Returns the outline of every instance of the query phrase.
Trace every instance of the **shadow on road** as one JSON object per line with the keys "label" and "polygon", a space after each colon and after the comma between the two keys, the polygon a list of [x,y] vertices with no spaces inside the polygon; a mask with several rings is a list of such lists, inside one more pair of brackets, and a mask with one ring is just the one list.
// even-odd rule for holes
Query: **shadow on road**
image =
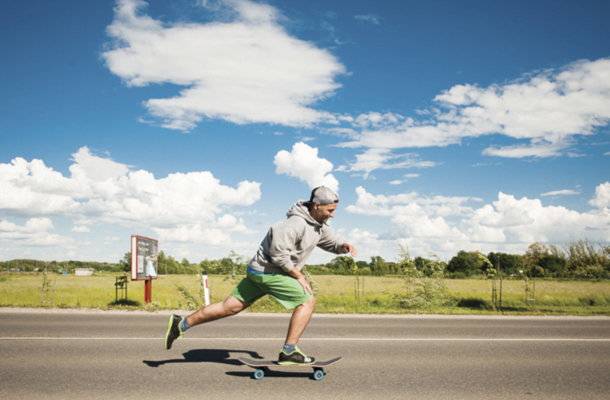
{"label": "shadow on road", "polygon": [[143,362],[150,367],[156,368],[162,365],[168,364],[185,363],[215,363],[233,365],[244,365],[230,355],[236,353],[259,359],[264,359],[256,352],[241,350],[213,349],[198,349],[196,350],[191,350],[183,354],[183,358],[179,359],[160,360],[160,361],[143,360]]}

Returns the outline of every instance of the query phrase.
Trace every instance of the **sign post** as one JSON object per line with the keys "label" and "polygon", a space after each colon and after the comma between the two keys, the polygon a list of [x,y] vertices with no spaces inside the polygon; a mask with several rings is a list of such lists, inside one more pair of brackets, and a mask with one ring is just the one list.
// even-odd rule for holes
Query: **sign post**
{"label": "sign post", "polygon": [[145,280],[145,303],[148,304],[152,301],[152,279],[149,279]]}
{"label": "sign post", "polygon": [[132,235],[131,240],[131,280],[145,280],[145,304],[152,302],[152,280],[157,279],[158,263],[158,241],[156,240],[136,235]]}

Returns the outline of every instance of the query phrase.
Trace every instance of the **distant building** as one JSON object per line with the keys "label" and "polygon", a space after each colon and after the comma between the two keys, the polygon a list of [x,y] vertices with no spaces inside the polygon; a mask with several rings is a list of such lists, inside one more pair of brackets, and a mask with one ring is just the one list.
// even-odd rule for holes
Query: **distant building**
{"label": "distant building", "polygon": [[93,269],[91,268],[75,268],[75,276],[89,276],[93,275]]}

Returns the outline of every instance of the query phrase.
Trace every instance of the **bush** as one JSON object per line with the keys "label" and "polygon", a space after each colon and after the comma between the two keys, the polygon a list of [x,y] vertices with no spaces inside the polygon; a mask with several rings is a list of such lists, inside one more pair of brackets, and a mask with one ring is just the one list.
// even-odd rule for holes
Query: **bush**
{"label": "bush", "polygon": [[610,300],[608,297],[596,296],[586,296],[588,297],[583,297],[578,299],[580,304],[584,306],[605,306],[610,304]]}
{"label": "bush", "polygon": [[403,267],[406,278],[406,284],[408,288],[414,287],[414,292],[411,296],[407,290],[407,294],[398,294],[394,296],[401,308],[414,309],[425,311],[433,311],[439,308],[453,308],[456,304],[456,300],[450,296],[443,279],[445,265],[437,259],[431,260],[428,266],[428,271],[425,272],[417,269],[414,262],[411,259],[408,250],[401,247],[401,251],[402,259],[400,263]]}

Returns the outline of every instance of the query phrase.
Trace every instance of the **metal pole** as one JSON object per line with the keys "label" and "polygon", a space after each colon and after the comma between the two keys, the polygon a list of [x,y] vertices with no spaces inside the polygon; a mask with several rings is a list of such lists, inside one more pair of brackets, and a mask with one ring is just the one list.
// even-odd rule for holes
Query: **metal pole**
{"label": "metal pole", "polygon": [[532,303],[535,308],[535,276],[533,279],[533,303]]}
{"label": "metal pole", "polygon": [[43,278],[43,282],[41,296],[41,304],[43,304],[46,281],[47,276],[45,275]]}
{"label": "metal pole", "polygon": [[500,275],[500,310],[502,307],[502,284],[503,280],[502,275]]}
{"label": "metal pole", "polygon": [[51,304],[53,304],[54,298],[55,287],[56,285],[57,276],[55,276],[53,288],[52,295]]}

